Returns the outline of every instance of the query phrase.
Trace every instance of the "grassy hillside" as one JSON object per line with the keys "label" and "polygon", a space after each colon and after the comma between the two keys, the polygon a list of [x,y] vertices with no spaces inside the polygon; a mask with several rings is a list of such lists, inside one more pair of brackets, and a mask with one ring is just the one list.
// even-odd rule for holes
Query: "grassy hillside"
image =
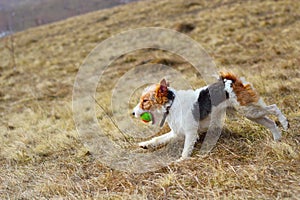
{"label": "grassy hillside", "polygon": [[[63,197],[70,199],[97,197],[101,199],[300,199],[300,147],[300,103],[300,58],[300,2],[291,0],[277,1],[243,1],[233,0],[191,1],[151,0],[153,1],[138,2],[73,18],[63,21],[25,31],[14,35],[16,50],[16,68],[13,68],[10,53],[4,39],[0,40],[0,199],[34,199]],[[227,121],[222,137],[209,156],[202,158],[198,153],[202,142],[198,143],[191,159],[180,163],[176,163],[157,171],[143,174],[135,174],[117,171],[103,165],[100,159],[95,159],[82,144],[77,134],[72,116],[72,90],[77,71],[84,59],[97,44],[107,38],[122,31],[147,26],[152,26],[169,28],[184,32],[201,44],[213,58],[219,68],[227,68],[247,78],[264,98],[267,104],[277,104],[290,120],[291,128],[283,134],[282,142],[274,143],[270,131],[243,118]],[[181,62],[170,54],[150,49],[146,51],[138,51],[124,56],[111,64],[119,70],[106,72],[109,79],[101,89],[101,102],[106,109],[110,106],[111,86],[131,67],[151,59],[162,62],[167,60],[183,73],[188,81],[197,86],[203,86],[187,63]],[[98,115],[99,121],[103,118],[100,111]]]}

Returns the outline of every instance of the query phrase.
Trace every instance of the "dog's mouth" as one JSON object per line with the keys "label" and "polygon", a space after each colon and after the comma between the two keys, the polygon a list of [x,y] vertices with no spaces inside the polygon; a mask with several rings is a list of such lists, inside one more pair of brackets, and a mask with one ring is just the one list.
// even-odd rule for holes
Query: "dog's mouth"
{"label": "dog's mouth", "polygon": [[154,124],[154,118],[152,113],[150,112],[144,112],[140,115],[140,119],[145,123],[153,122],[151,123]]}

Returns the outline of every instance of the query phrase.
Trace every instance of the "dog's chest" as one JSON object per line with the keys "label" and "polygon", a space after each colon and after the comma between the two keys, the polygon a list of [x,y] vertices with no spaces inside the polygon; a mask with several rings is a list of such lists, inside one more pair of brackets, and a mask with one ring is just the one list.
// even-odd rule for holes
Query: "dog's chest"
{"label": "dog's chest", "polygon": [[170,115],[167,119],[168,123],[172,129],[181,130],[186,128],[187,127],[192,125],[196,123],[193,117],[192,111],[194,103],[197,101],[198,94],[196,91],[190,90],[179,90],[181,91],[176,91],[176,95],[175,100],[170,110]]}

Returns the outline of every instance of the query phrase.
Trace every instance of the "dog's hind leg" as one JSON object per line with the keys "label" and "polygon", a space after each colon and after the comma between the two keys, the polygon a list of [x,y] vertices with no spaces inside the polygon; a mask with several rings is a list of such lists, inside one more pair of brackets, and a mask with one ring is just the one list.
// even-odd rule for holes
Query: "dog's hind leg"
{"label": "dog's hind leg", "polygon": [[275,122],[268,118],[269,117],[263,116],[265,117],[255,118],[247,118],[253,121],[266,127],[272,132],[274,140],[277,141],[281,138],[281,132],[276,125]]}
{"label": "dog's hind leg", "polygon": [[272,105],[266,106],[265,108],[268,112],[269,113],[274,115],[278,117],[279,122],[280,122],[284,129],[285,130],[287,130],[289,126],[288,120],[287,119],[282,113],[278,107],[277,108],[276,104],[274,104]]}
{"label": "dog's hind leg", "polygon": [[285,130],[287,130],[289,126],[288,122],[286,118],[275,104],[267,106],[262,100],[261,100],[259,104],[254,105],[250,105],[242,107],[241,108],[242,111],[244,116],[253,121],[265,126],[266,127],[271,130],[272,134],[273,134],[274,140],[279,140],[281,137],[281,132],[277,126],[275,122],[268,118],[267,115],[274,115],[278,118],[284,129]]}
{"label": "dog's hind leg", "polygon": [[171,131],[167,133],[160,136],[155,137],[150,140],[144,142],[140,142],[138,145],[143,148],[154,147],[165,144],[171,140],[171,139],[175,137],[175,135],[173,131]]}

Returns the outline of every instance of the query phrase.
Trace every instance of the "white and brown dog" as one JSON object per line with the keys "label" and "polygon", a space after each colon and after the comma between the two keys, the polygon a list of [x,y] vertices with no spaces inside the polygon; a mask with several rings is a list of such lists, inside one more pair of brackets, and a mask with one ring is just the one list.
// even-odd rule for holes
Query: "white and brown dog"
{"label": "white and brown dog", "polygon": [[222,128],[222,120],[219,116],[222,109],[231,108],[241,113],[246,117],[251,120],[268,128],[272,132],[275,142],[281,138],[281,132],[276,125],[267,115],[274,115],[278,117],[279,121],[286,131],[289,125],[287,120],[275,104],[267,106],[251,85],[245,81],[232,73],[226,72],[220,72],[219,80],[215,83],[195,90],[181,90],[177,91],[170,87],[164,78],[159,84],[151,85],[145,89],[138,104],[134,109],[132,114],[136,117],[140,117],[145,112],[151,113],[152,117],[152,124],[157,124],[159,119],[161,119],[160,126],[166,121],[170,127],[171,131],[163,135],[151,139],[151,140],[139,143],[139,146],[144,148],[153,147],[160,145],[165,144],[178,135],[183,134],[185,138],[183,151],[181,156],[181,160],[190,156],[194,147],[194,145],[198,137],[198,133],[207,131],[211,124],[215,124],[217,127]]}

